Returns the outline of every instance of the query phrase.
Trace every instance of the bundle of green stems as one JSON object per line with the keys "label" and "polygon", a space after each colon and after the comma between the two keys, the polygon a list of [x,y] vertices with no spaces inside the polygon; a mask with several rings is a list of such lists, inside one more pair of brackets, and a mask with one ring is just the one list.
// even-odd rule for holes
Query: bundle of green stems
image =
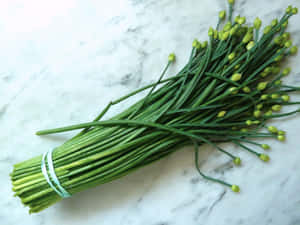
{"label": "bundle of green stems", "polygon": [[[55,173],[62,187],[71,195],[91,187],[109,182],[125,175],[139,168],[163,158],[184,146],[192,144],[195,148],[195,164],[198,171],[203,178],[220,183],[238,193],[239,187],[218,179],[210,177],[201,172],[198,163],[198,145],[208,144],[231,158],[234,164],[239,165],[242,159],[228,152],[218,145],[222,142],[230,142],[249,152],[265,162],[269,160],[268,155],[254,150],[251,145],[264,149],[268,149],[270,145],[257,143],[253,138],[274,138],[284,142],[285,132],[266,124],[270,119],[287,116],[300,111],[296,110],[288,113],[280,113],[281,106],[297,104],[299,102],[291,102],[288,93],[300,90],[300,88],[283,84],[281,79],[290,73],[290,68],[282,68],[282,63],[291,55],[297,53],[297,47],[292,45],[290,38],[290,33],[286,32],[288,20],[292,15],[297,13],[297,9],[289,6],[283,16],[279,19],[275,19],[260,32],[261,20],[257,17],[252,25],[245,25],[245,17],[232,17],[234,1],[229,0],[229,10],[227,18],[224,10],[219,13],[219,21],[215,29],[210,27],[208,32],[209,40],[200,43],[196,38],[192,44],[192,49],[188,62],[178,74],[167,79],[163,78],[168,68],[175,60],[175,54],[169,54],[168,62],[158,81],[133,92],[115,101],[110,102],[95,120],[91,122],[37,132],[38,135],[43,135],[74,130],[83,129],[77,135],[55,149],[51,155]],[[30,208],[31,213],[39,212],[62,199],[60,195],[50,186],[41,169],[42,155],[14,165],[11,178],[15,195],[21,198],[22,203]],[[100,121],[103,115],[108,111],[110,107],[146,89],[150,90],[147,95],[124,111],[108,120]],[[261,131],[265,128],[266,132]]]}

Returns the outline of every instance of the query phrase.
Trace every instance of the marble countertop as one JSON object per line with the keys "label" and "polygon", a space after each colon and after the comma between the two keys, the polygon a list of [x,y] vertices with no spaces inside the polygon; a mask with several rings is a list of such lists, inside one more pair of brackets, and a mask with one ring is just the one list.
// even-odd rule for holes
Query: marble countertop
{"label": "marble countertop", "polygon": [[[38,214],[29,215],[18,199],[13,197],[9,177],[13,164],[37,155],[59,145],[74,133],[40,137],[33,135],[39,129],[90,121],[109,101],[156,80],[162,69],[170,52],[176,52],[177,61],[167,74],[172,75],[186,63],[193,38],[206,39],[208,27],[217,23],[217,12],[227,6],[225,0],[129,0],[95,1],[73,0],[31,1],[14,0],[1,2],[0,13],[0,149],[0,223],[4,225],[24,224],[29,225],[74,225],[78,224],[92,225],[96,224],[107,225],[179,225],[183,224],[196,225],[254,225],[296,225],[300,224],[300,151],[299,144],[300,116],[293,116],[288,119],[272,122],[280,128],[287,131],[287,139],[285,143],[274,141],[265,141],[273,147],[269,154],[271,158],[270,163],[265,163],[229,144],[224,147],[229,150],[234,151],[243,159],[243,165],[239,168],[233,167],[226,157],[219,154],[208,146],[201,146],[201,168],[209,174],[240,185],[241,191],[238,195],[217,184],[208,182],[200,178],[195,169],[192,148],[188,147],[158,162],[121,179],[80,193],[74,197],[63,201]],[[260,15],[265,23],[277,16],[290,4],[300,7],[300,0],[278,0],[274,1],[248,0],[236,0],[236,12],[247,16],[249,21]],[[300,85],[299,55],[288,61],[293,71],[285,82]],[[294,43],[300,45],[299,15],[290,20],[289,29],[294,38]],[[108,113],[108,117],[118,112],[145,94],[143,93],[115,107]],[[292,95],[293,100],[300,100],[300,96]]]}

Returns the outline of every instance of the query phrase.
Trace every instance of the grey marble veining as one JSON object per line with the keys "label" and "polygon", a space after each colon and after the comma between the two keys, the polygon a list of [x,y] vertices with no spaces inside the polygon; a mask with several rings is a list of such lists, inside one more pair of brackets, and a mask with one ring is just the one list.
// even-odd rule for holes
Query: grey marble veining
{"label": "grey marble veining", "polygon": [[[166,61],[168,54],[174,51],[177,57],[176,64],[168,71],[169,76],[177,72],[186,62],[193,38],[206,39],[208,27],[216,24],[218,11],[227,7],[225,0],[138,0],[88,1],[79,0],[27,1],[2,1],[0,9],[0,149],[0,220],[3,225],[26,224],[38,225],[67,224],[167,225],[221,225],[225,224],[242,225],[296,225],[300,224],[300,159],[299,140],[300,116],[295,116],[272,123],[286,131],[288,135],[285,143],[267,140],[266,142],[272,146],[270,163],[262,163],[254,157],[229,144],[223,146],[228,150],[234,152],[243,159],[243,165],[239,168],[233,167],[229,159],[207,146],[201,146],[201,168],[209,174],[241,185],[241,194],[235,194],[226,188],[206,181],[199,177],[194,167],[194,156],[191,148],[187,147],[166,158],[121,179],[83,192],[61,202],[39,214],[29,215],[18,199],[13,197],[9,175],[13,164],[41,153],[60,144],[73,135],[68,133],[46,137],[38,137],[33,134],[38,129],[90,121],[110,101],[137,88],[156,80]],[[248,21],[252,21],[257,15],[262,18],[265,24],[281,14],[288,4],[300,7],[300,0],[283,1],[236,0],[236,14],[240,13],[247,16]],[[293,69],[293,73],[287,78],[285,82],[300,85],[299,55],[290,59],[289,64]],[[289,28],[295,44],[300,45],[299,15],[290,20]],[[144,93],[136,96],[112,108],[106,117],[110,117],[141,97]],[[293,100],[299,100],[300,96],[292,95]]]}

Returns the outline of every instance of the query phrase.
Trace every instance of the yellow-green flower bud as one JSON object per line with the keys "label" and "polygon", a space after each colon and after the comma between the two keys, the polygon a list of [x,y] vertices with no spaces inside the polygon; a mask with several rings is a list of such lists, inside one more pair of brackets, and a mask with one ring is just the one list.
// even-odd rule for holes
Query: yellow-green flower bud
{"label": "yellow-green flower bud", "polygon": [[287,133],[285,131],[281,130],[279,130],[278,133],[278,135],[285,135]]}
{"label": "yellow-green flower bud", "polygon": [[229,90],[231,94],[237,94],[238,93],[238,89],[235,87],[231,87]]}
{"label": "yellow-green flower bud", "polygon": [[249,127],[250,126],[253,124],[251,120],[247,120],[246,123]]}
{"label": "yellow-green flower bud", "polygon": [[283,55],[277,55],[279,56],[275,57],[274,61],[278,62],[279,61],[283,58]]}
{"label": "yellow-green flower bud", "polygon": [[235,165],[240,165],[241,163],[241,159],[238,157],[236,157],[233,161]]}
{"label": "yellow-green flower bud", "polygon": [[272,68],[272,73],[275,75],[279,73],[280,72],[280,68],[275,66],[273,67]]}
{"label": "yellow-green flower bud", "polygon": [[283,68],[282,75],[286,76],[290,73],[291,69],[292,68],[286,67],[284,70]]}
{"label": "yellow-green flower bud", "polygon": [[230,30],[230,35],[233,36],[236,32],[238,28],[234,27],[233,26]]}
{"label": "yellow-green flower bud", "polygon": [[227,39],[229,36],[229,31],[225,31],[227,32],[223,32],[222,35],[221,40],[227,40]]}
{"label": "yellow-green flower bud", "polygon": [[228,21],[225,25],[223,29],[225,31],[230,31],[232,25],[230,21]]}
{"label": "yellow-green flower bud", "polygon": [[235,2],[235,0],[228,0],[229,5],[230,4],[234,4]]}
{"label": "yellow-green flower bud", "polygon": [[170,53],[172,54],[169,54],[168,59],[169,62],[174,62],[176,58],[175,54],[174,53]]}
{"label": "yellow-green flower bud", "polygon": [[242,77],[242,74],[238,73],[236,73],[231,76],[231,80],[237,82],[235,81],[239,81]]}
{"label": "yellow-green flower bud", "polygon": [[279,141],[285,141],[285,136],[283,135],[278,135],[277,138]]}
{"label": "yellow-green flower bud", "polygon": [[273,105],[272,108],[273,111],[277,112],[281,110],[282,106],[277,104],[278,105]]}
{"label": "yellow-green flower bud", "polygon": [[278,24],[278,20],[277,19],[273,19],[275,20],[272,20],[271,25],[273,27],[277,25]]}
{"label": "yellow-green flower bud", "polygon": [[237,24],[240,18],[240,15],[239,15],[235,17],[234,20]]}
{"label": "yellow-green flower bud", "polygon": [[256,108],[259,110],[263,108],[263,103],[262,105],[261,103],[257,105]]}
{"label": "yellow-green flower bud", "polygon": [[268,99],[268,95],[266,94],[262,94],[264,95],[261,95],[260,99],[263,100],[267,100]]}
{"label": "yellow-green flower bud", "polygon": [[237,193],[240,192],[240,189],[238,185],[232,185],[231,187],[232,191]]}
{"label": "yellow-green flower bud", "polygon": [[244,132],[248,132],[248,129],[247,128],[243,128],[239,131]]}
{"label": "yellow-green flower bud", "polygon": [[251,41],[247,44],[246,49],[248,50],[252,49],[254,47],[255,43],[252,41]]}
{"label": "yellow-green flower bud", "polygon": [[269,73],[271,73],[272,72],[272,68],[270,67],[266,67],[264,70],[264,72]]}
{"label": "yellow-green flower bud", "polygon": [[298,7],[297,9],[296,7],[292,9],[292,12],[294,15],[298,13]]}
{"label": "yellow-green flower bud", "polygon": [[192,43],[192,47],[196,48],[198,45],[199,41],[196,39],[194,39]]}
{"label": "yellow-green flower bud", "polygon": [[284,102],[288,102],[290,100],[290,96],[288,95],[282,95],[281,97]]}
{"label": "yellow-green flower bud", "polygon": [[237,22],[237,23],[241,25],[245,23],[246,22],[246,18],[244,17],[240,17]]}
{"label": "yellow-green flower bud", "polygon": [[265,89],[267,87],[268,83],[269,82],[260,82],[259,84],[258,82],[257,89],[261,91]]}
{"label": "yellow-green flower bud", "polygon": [[214,30],[211,26],[208,31],[208,36],[213,36],[214,34]]}
{"label": "yellow-green flower bud", "polygon": [[218,37],[218,31],[216,30],[214,30],[214,34],[213,35],[214,39],[217,39]]}
{"label": "yellow-green flower bud", "polygon": [[227,11],[223,10],[219,12],[219,17],[221,20],[225,19],[226,15],[226,12]]}
{"label": "yellow-green flower bud", "polygon": [[282,34],[282,38],[286,40],[288,40],[290,37],[290,33],[288,32],[286,32]]}
{"label": "yellow-green flower bud", "polygon": [[253,116],[257,118],[261,116],[261,111],[259,110],[255,110],[253,114]]}
{"label": "yellow-green flower bud", "polygon": [[228,57],[228,58],[230,61],[234,59],[235,57],[235,52],[233,52],[229,54]]}
{"label": "yellow-green flower bud", "polygon": [[235,71],[236,70],[240,68],[240,64],[238,64],[234,66]]}
{"label": "yellow-green flower bud", "polygon": [[246,85],[243,89],[244,92],[246,93],[250,93],[251,91],[251,89],[247,86]]}
{"label": "yellow-green flower bud", "polygon": [[262,22],[257,16],[256,19],[254,21],[254,27],[255,29],[259,29],[261,26]]}
{"label": "yellow-green flower bud", "polygon": [[284,46],[287,48],[291,47],[292,46],[292,42],[293,41],[289,40],[285,42]]}
{"label": "yellow-green flower bud", "polygon": [[268,111],[263,115],[267,116],[271,116],[273,112],[271,111],[273,110],[270,110]]}
{"label": "yellow-green flower bud", "polygon": [[286,20],[283,24],[282,22],[282,27],[285,28],[286,28],[288,24],[288,20]]}
{"label": "yellow-green flower bud", "polygon": [[223,117],[225,116],[226,112],[227,111],[220,111],[217,116],[218,118]]}
{"label": "yellow-green flower bud", "polygon": [[291,13],[293,8],[291,7],[293,6],[289,5],[286,10],[286,13],[290,14]]}
{"label": "yellow-green flower bud", "polygon": [[280,36],[278,36],[274,38],[274,43],[280,45],[282,44],[283,38]]}
{"label": "yellow-green flower bud", "polygon": [[268,128],[269,132],[273,133],[277,133],[278,131],[278,129],[276,127],[272,126],[268,126]]}
{"label": "yellow-green flower bud", "polygon": [[207,46],[208,42],[206,41],[204,41],[203,43],[202,41],[201,48],[205,48]]}
{"label": "yellow-green flower bud", "polygon": [[264,71],[260,73],[261,78],[262,77],[266,77],[268,74],[268,73]]}
{"label": "yellow-green flower bud", "polygon": [[264,154],[260,154],[259,157],[262,161],[268,162],[270,160],[269,156]]}
{"label": "yellow-green flower bud", "polygon": [[272,94],[271,97],[272,99],[276,99],[280,97],[280,95],[275,93],[276,94]]}
{"label": "yellow-green flower bud", "polygon": [[277,80],[277,82],[276,80],[274,84],[278,86],[282,84],[282,81],[281,80]]}
{"label": "yellow-green flower bud", "polygon": [[270,25],[269,25],[265,27],[263,33],[266,34],[270,32],[272,28]]}
{"label": "yellow-green flower bud", "polygon": [[261,147],[265,150],[271,149],[269,148],[271,147],[267,144],[261,144]]}
{"label": "yellow-green flower bud", "polygon": [[290,49],[290,53],[292,54],[296,54],[298,50],[298,47],[296,46],[292,46]]}
{"label": "yellow-green flower bud", "polygon": [[247,43],[252,40],[253,36],[253,34],[249,32],[247,32],[242,41],[243,43]]}

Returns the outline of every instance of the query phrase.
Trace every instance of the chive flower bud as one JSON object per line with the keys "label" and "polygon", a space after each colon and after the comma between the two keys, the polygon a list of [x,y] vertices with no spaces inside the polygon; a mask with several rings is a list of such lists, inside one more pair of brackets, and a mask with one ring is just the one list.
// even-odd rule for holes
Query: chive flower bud
{"label": "chive flower bud", "polygon": [[271,25],[273,27],[277,25],[278,24],[278,20],[277,19],[273,19],[275,20],[272,20]]}
{"label": "chive flower bud", "polygon": [[288,95],[282,95],[281,98],[284,102],[288,102],[290,100],[290,96]]}
{"label": "chive flower bud", "polygon": [[224,117],[224,116],[226,113],[226,111],[220,111],[217,116],[218,118],[223,117]]}
{"label": "chive flower bud", "polygon": [[238,185],[232,185],[231,187],[232,191],[237,193],[240,192],[240,189]]}
{"label": "chive flower bud", "polygon": [[275,57],[274,61],[278,62],[279,61],[283,58],[283,55],[277,55],[279,56]]}
{"label": "chive flower bud", "polygon": [[253,116],[257,118],[261,116],[261,111],[259,110],[255,110],[253,114]]}
{"label": "chive flower bud", "polygon": [[254,28],[258,30],[261,26],[262,22],[257,16],[256,19],[254,21]]}
{"label": "chive flower bud", "polygon": [[227,39],[229,36],[229,31],[225,31],[227,32],[223,32],[222,35],[221,40],[227,40]]}
{"label": "chive flower bud", "polygon": [[175,54],[174,53],[170,53],[172,54],[169,54],[168,59],[169,62],[174,62],[176,58]]}
{"label": "chive flower bud", "polygon": [[297,9],[296,7],[292,9],[292,14],[294,14],[294,15],[298,13],[298,7]]}
{"label": "chive flower bud", "polygon": [[287,68],[283,69],[282,73],[285,77],[286,76],[290,73],[291,69],[290,67],[285,67]]}
{"label": "chive flower bud", "polygon": [[282,84],[282,81],[281,80],[277,80],[277,82],[276,80],[274,84],[278,86]]}
{"label": "chive flower bud", "polygon": [[282,22],[282,27],[285,28],[286,28],[288,24],[288,20],[286,20],[283,24]]}
{"label": "chive flower bud", "polygon": [[219,12],[219,17],[221,20],[225,19],[226,15],[226,12],[227,11],[223,10]]}
{"label": "chive flower bud", "polygon": [[259,154],[259,157],[262,161],[267,162],[270,160],[269,156],[264,154]]}
{"label": "chive flower bud", "polygon": [[237,23],[241,25],[245,23],[246,22],[246,18],[244,17],[240,17],[237,22]]}
{"label": "chive flower bud", "polygon": [[230,61],[234,59],[235,57],[235,52],[233,52],[229,54],[228,57],[228,58]]}
{"label": "chive flower bud", "polygon": [[230,4],[234,4],[235,2],[235,0],[228,0],[229,5]]}
{"label": "chive flower bud", "polygon": [[289,40],[285,42],[284,46],[287,48],[291,47],[292,46],[292,42],[293,41]]}
{"label": "chive flower bud", "polygon": [[237,82],[235,81],[239,81],[242,77],[242,74],[238,73],[236,73],[231,76],[231,80]]}
{"label": "chive flower bud", "polygon": [[225,25],[223,29],[225,31],[230,31],[232,25],[230,21],[228,21]]}
{"label": "chive flower bud", "polygon": [[234,28],[233,26],[230,30],[230,35],[233,36],[236,32],[238,28],[234,26]]}
{"label": "chive flower bud", "polygon": [[239,131],[244,132],[248,132],[248,129],[247,128],[243,128]]}
{"label": "chive flower bud", "polygon": [[268,128],[269,132],[273,133],[277,133],[278,131],[276,127],[274,126],[268,126]]}
{"label": "chive flower bud", "polygon": [[264,90],[267,86],[268,82],[261,82],[257,85],[257,89],[260,91]]}
{"label": "chive flower bud", "polygon": [[251,91],[251,89],[247,86],[246,85],[243,89],[244,92],[246,93],[250,93]]}
{"label": "chive flower bud", "polygon": [[260,73],[260,76],[265,77],[269,74],[268,73],[264,71]]}
{"label": "chive flower bud", "polygon": [[285,136],[283,135],[278,135],[277,138],[279,141],[285,141]]}
{"label": "chive flower bud", "polygon": [[272,94],[271,97],[272,99],[276,99],[280,97],[279,94]]}
{"label": "chive flower bud", "polygon": [[293,6],[289,5],[286,10],[286,13],[290,14],[291,13],[293,8],[291,7]]}
{"label": "chive flower bud", "polygon": [[235,165],[240,165],[241,163],[241,159],[238,157],[236,157],[233,161]]}
{"label": "chive flower bud", "polygon": [[280,72],[280,68],[275,66],[273,66],[272,69],[272,73],[275,75],[279,73]]}
{"label": "chive flower bud", "polygon": [[290,49],[290,53],[292,54],[296,54],[298,50],[298,47],[296,46],[292,46]]}
{"label": "chive flower bud", "polygon": [[267,94],[262,94],[264,95],[261,95],[260,99],[263,100],[267,100],[268,96]]}
{"label": "chive flower bud", "polygon": [[278,105],[274,105],[271,107],[273,111],[277,112],[281,110],[282,106],[277,104]]}
{"label": "chive flower bud", "polygon": [[274,43],[278,45],[281,45],[282,44],[283,38],[280,36],[278,36],[274,38]]}
{"label": "chive flower bud", "polygon": [[196,48],[199,42],[197,39],[194,39],[192,43],[192,47]]}
{"label": "chive flower bud", "polygon": [[201,43],[201,48],[205,48],[207,46],[208,42],[206,41],[205,41]]}
{"label": "chive flower bud", "polygon": [[251,120],[247,120],[246,123],[249,127],[250,126],[253,124]]}
{"label": "chive flower bud", "polygon": [[247,44],[246,49],[249,50],[254,47],[255,43],[252,41],[251,41]]}
{"label": "chive flower bud", "polygon": [[253,39],[253,34],[249,32],[247,32],[242,41],[244,43],[249,43],[247,42],[251,41],[252,37]]}
{"label": "chive flower bud", "polygon": [[271,116],[273,112],[271,111],[273,110],[270,110],[268,111],[263,115],[267,116]]}
{"label": "chive flower bud", "polygon": [[267,144],[261,144],[261,147],[265,150],[271,149],[269,148],[271,147]]}
{"label": "chive flower bud", "polygon": [[255,107],[259,110],[263,108],[263,104],[259,104]]}
{"label": "chive flower bud", "polygon": [[213,36],[214,34],[214,30],[211,26],[208,31],[208,36]]}
{"label": "chive flower bud", "polygon": [[235,17],[234,20],[237,24],[240,18],[240,15],[239,15]]}
{"label": "chive flower bud", "polygon": [[288,32],[286,32],[282,34],[282,38],[286,40],[290,38],[290,33]]}
{"label": "chive flower bud", "polygon": [[285,135],[286,132],[282,130],[279,130],[278,133],[278,135]]}
{"label": "chive flower bud", "polygon": [[230,93],[235,94],[239,93],[238,92],[238,89],[236,87],[232,87],[229,89]]}
{"label": "chive flower bud", "polygon": [[234,69],[237,69],[235,70],[239,69],[240,65],[241,64],[238,64],[234,66]]}
{"label": "chive flower bud", "polygon": [[270,25],[269,25],[265,27],[263,33],[266,34],[270,32],[272,28]]}

